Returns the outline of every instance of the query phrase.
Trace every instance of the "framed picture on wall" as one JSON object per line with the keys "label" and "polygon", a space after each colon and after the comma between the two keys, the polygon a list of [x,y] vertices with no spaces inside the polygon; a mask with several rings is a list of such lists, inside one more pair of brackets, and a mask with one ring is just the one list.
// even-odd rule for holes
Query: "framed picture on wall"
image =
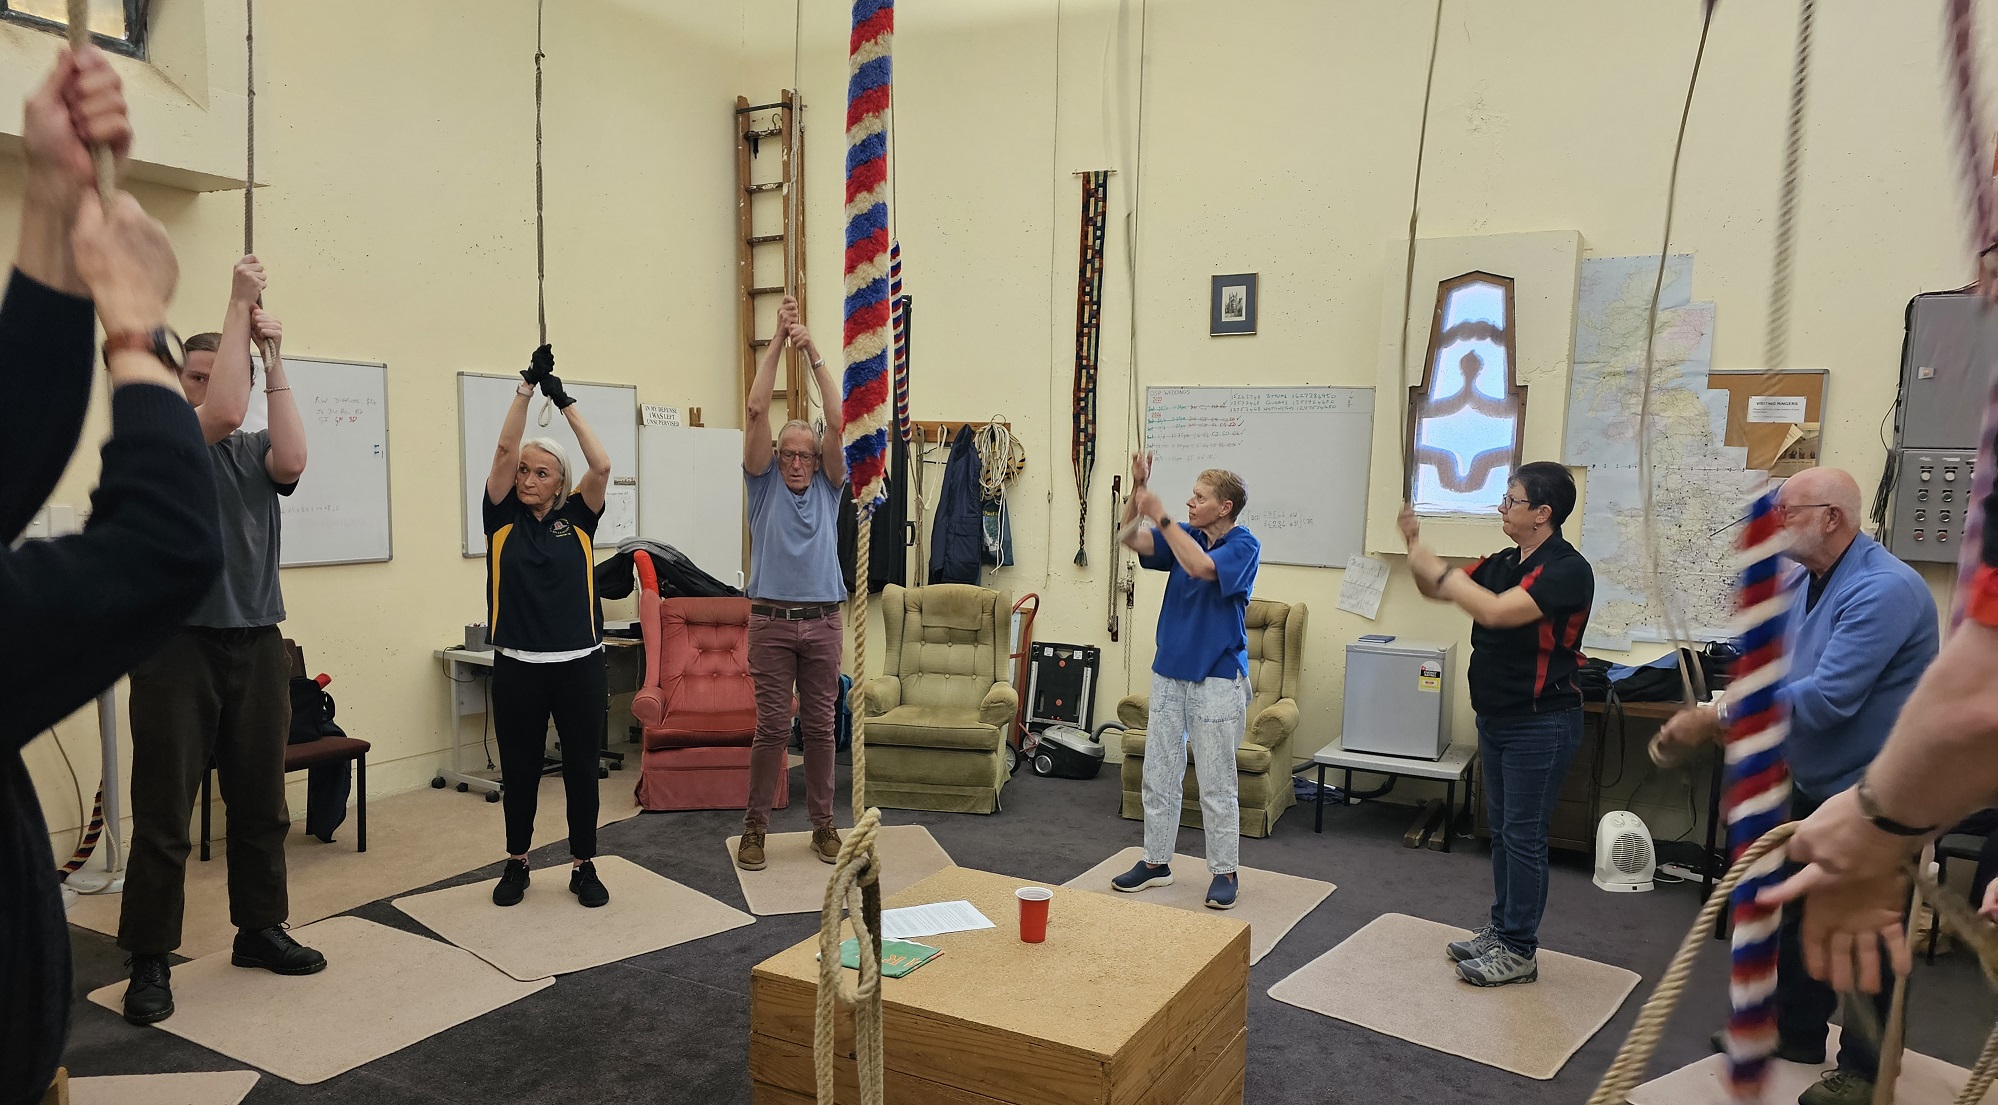
{"label": "framed picture on wall", "polygon": [[1216,275],[1211,277],[1210,336],[1249,335],[1256,333],[1257,305],[1257,274]]}

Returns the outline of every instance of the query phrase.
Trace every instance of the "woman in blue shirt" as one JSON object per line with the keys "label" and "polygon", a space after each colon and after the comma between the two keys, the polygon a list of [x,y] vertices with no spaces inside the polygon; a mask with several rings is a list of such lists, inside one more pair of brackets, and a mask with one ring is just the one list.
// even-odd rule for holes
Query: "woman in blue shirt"
{"label": "woman in blue shirt", "polygon": [[1239,818],[1235,753],[1244,736],[1248,703],[1246,611],[1259,566],[1261,548],[1256,537],[1236,521],[1248,498],[1241,477],[1222,469],[1208,469],[1197,477],[1183,524],[1171,521],[1161,500],[1147,488],[1150,456],[1133,456],[1133,492],[1122,519],[1120,541],[1139,554],[1143,567],[1170,573],[1157,627],[1144,764],[1145,855],[1131,870],[1112,879],[1115,890],[1134,892],[1174,881],[1169,866],[1177,833],[1187,752],[1191,745],[1201,800],[1207,862],[1212,877],[1205,904],[1226,910],[1236,904]]}

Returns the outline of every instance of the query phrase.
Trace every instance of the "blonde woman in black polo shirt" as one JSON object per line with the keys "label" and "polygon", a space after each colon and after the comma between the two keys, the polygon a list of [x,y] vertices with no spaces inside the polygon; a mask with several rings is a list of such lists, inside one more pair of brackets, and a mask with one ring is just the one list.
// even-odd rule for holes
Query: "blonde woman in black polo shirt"
{"label": "blonde woman in black polo shirt", "polygon": [[[572,866],[570,889],[585,907],[604,906],[609,896],[594,869],[598,799],[598,761],[606,724],[607,688],[601,613],[594,589],[593,538],[604,507],[611,466],[609,455],[553,372],[552,350],[545,344],[535,351],[502,425],[483,509],[487,540],[489,627],[496,654],[491,682],[495,737],[500,750],[508,860],[492,899],[497,906],[511,906],[521,901],[530,879],[526,856],[531,846],[548,721],[552,714],[561,741]],[[583,451],[586,468],[572,490],[569,460],[561,444],[545,437],[522,442],[528,410],[536,387],[561,410]]]}
{"label": "blonde woman in black polo shirt", "polygon": [[1547,902],[1548,828],[1563,780],[1582,737],[1582,699],[1573,677],[1582,659],[1579,647],[1594,595],[1591,565],[1559,533],[1577,498],[1572,476],[1554,462],[1534,462],[1515,470],[1498,507],[1504,532],[1516,546],[1482,558],[1466,570],[1450,566],[1422,543],[1414,509],[1405,506],[1398,523],[1408,546],[1408,564],[1418,590],[1427,598],[1454,603],[1473,617],[1468,682],[1477,724],[1492,849],[1495,900],[1489,920],[1468,939],[1447,945],[1460,977],[1474,985],[1489,986],[1537,981],[1537,930]]}

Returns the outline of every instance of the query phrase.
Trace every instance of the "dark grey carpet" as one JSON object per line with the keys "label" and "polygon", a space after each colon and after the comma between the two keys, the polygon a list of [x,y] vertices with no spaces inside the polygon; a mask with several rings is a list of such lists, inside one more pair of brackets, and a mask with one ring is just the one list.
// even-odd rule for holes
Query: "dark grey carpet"
{"label": "dark grey carpet", "polygon": [[[1325,833],[1313,835],[1309,807],[1291,809],[1270,839],[1242,841],[1243,864],[1332,881],[1340,888],[1251,971],[1247,1092],[1248,1102],[1579,1103],[1607,1065],[1698,907],[1697,887],[1675,886],[1640,895],[1612,895],[1593,888],[1587,868],[1570,859],[1557,865],[1542,939],[1550,948],[1634,969],[1645,978],[1636,996],[1550,1083],[1528,1080],[1274,1002],[1267,988],[1384,912],[1402,912],[1469,927],[1481,920],[1489,904],[1489,860],[1482,846],[1462,841],[1451,855],[1399,846],[1410,809],[1373,804],[1328,812]],[[266,1075],[248,1099],[249,1105],[364,1102],[374,1105],[505,1105],[546,1101],[747,1103],[747,990],[751,965],[817,931],[815,916],[778,916],[704,940],[566,977],[525,1000],[318,1086],[299,1087]],[[1055,885],[1080,873],[1116,849],[1142,843],[1139,824],[1117,818],[1118,784],[1113,767],[1093,781],[1039,779],[1023,771],[1005,789],[1006,812],[988,817],[885,811],[891,824],[925,824],[958,863]],[[231,1069],[241,1065],[162,1031],[135,1028],[81,998],[86,991],[123,978],[122,955],[108,937],[73,928],[78,996],[67,1063],[78,1076]],[[738,907],[744,905],[720,842],[741,825],[739,812],[646,814],[602,830],[600,847]],[[1911,1037],[1914,1048],[1962,1066],[1973,1062],[1998,1008],[1967,957],[1959,954],[1916,969]],[[1698,968],[1688,1004],[1671,1024],[1653,1074],[1696,1061],[1707,1053],[1707,1036],[1725,1014],[1725,948],[1713,941]],[[773,832],[808,829],[802,789],[794,772],[792,806],[774,817]],[[373,921],[428,935],[404,914],[379,901],[352,912]],[[495,876],[498,865],[437,884],[432,889]],[[1183,830],[1178,850],[1200,854],[1201,834]],[[556,862],[565,851],[558,844],[537,851],[535,864]],[[567,893],[557,881],[530,892]]]}

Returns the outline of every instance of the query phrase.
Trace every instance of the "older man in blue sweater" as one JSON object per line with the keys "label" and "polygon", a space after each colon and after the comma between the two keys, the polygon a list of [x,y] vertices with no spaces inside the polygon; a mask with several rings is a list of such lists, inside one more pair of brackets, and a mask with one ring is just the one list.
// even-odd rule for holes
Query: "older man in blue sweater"
{"label": "older man in blue sweater", "polygon": [[[1918,573],[1859,531],[1862,492],[1852,477],[1842,470],[1816,467],[1789,478],[1776,495],[1791,544],[1787,555],[1800,566],[1792,615],[1792,659],[1785,695],[1792,713],[1786,751],[1793,782],[1792,816],[1803,820],[1830,798],[1855,784],[1881,749],[1902,708],[1939,648],[1939,619],[1930,591]],[[1810,1064],[1823,1062],[1829,1016],[1838,1003],[1833,989],[1807,975],[1799,937],[1802,909],[1785,910],[1779,955],[1777,1057]],[[1843,1034],[1837,1066],[1799,1098],[1801,1105],[1868,1105],[1879,1060],[1863,1032]],[[1660,737],[1662,744],[1684,746],[1719,738],[1726,713],[1725,701],[1718,710],[1685,711],[1668,723]],[[1887,1013],[1885,993],[1876,1004],[1882,1023]]]}

